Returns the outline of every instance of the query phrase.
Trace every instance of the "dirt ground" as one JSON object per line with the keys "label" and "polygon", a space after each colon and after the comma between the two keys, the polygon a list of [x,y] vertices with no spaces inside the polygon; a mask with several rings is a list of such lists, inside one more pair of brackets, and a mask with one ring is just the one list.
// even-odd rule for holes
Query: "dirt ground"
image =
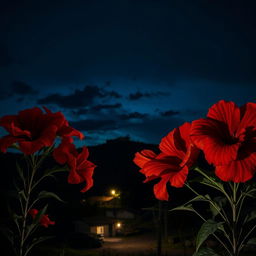
{"label": "dirt ground", "polygon": [[[156,235],[153,233],[147,233],[145,234],[137,235],[135,236],[125,237],[105,238],[105,241],[103,247],[99,249],[107,255],[134,255],[156,255],[156,243],[157,245]],[[166,246],[162,248],[162,255],[181,256],[188,256],[193,254],[193,248],[179,249],[181,248],[174,248],[170,246],[166,247]]]}

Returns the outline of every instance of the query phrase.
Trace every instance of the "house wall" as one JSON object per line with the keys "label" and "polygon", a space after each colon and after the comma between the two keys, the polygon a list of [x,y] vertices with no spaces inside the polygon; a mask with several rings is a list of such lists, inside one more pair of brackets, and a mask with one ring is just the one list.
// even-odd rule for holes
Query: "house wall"
{"label": "house wall", "polygon": [[[103,227],[104,232],[103,233],[104,237],[108,237],[112,234],[111,233],[109,229],[110,228],[109,226],[111,225],[102,225]],[[90,232],[96,234],[97,234],[97,226],[91,226],[90,228]]]}

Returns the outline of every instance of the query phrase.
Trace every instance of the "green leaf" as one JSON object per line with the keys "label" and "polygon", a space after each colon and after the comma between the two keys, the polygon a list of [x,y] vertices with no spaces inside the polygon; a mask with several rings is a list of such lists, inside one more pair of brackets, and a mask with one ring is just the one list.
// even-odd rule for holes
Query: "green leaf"
{"label": "green leaf", "polygon": [[197,252],[199,248],[202,244],[208,237],[208,236],[212,234],[218,229],[222,226],[223,222],[218,223],[211,219],[210,219],[203,223],[203,224],[200,229],[197,235],[196,242],[196,250]]}
{"label": "green leaf", "polygon": [[33,184],[32,188],[35,188],[43,179],[47,177],[51,177],[55,178],[53,174],[60,172],[68,171],[70,169],[63,167],[56,167],[56,168],[48,170],[46,170],[42,176]]}
{"label": "green leaf", "polygon": [[255,219],[256,219],[256,210],[253,210],[249,213],[248,214],[245,219],[244,223],[250,222],[251,221]]}
{"label": "green leaf", "polygon": [[177,207],[174,208],[168,211],[178,211],[176,210],[188,211],[195,212],[194,208],[193,208],[192,204],[188,204],[190,205],[184,205]]}
{"label": "green leaf", "polygon": [[38,196],[38,201],[39,199],[48,198],[54,198],[59,201],[64,202],[58,195],[52,192],[46,191],[41,191]]}
{"label": "green leaf", "polygon": [[46,170],[43,176],[48,176],[54,174],[54,173],[63,172],[69,171],[69,169],[64,167],[59,168],[61,167],[55,167],[55,168],[48,170]]}
{"label": "green leaf", "polygon": [[218,190],[224,191],[224,187],[222,183],[221,183],[215,179],[211,177],[207,176],[209,177],[207,178],[204,177],[200,183],[204,185],[209,186]]}
{"label": "green leaf", "polygon": [[27,201],[27,198],[25,194],[24,190],[22,190],[18,192],[19,197],[23,199],[25,200],[23,201]]}
{"label": "green leaf", "polygon": [[210,200],[210,199],[209,195],[204,195],[206,196],[200,195],[197,196],[190,200],[184,205],[186,205],[193,202],[200,201],[206,201],[206,202]]}
{"label": "green leaf", "polygon": [[201,248],[192,255],[193,256],[221,256],[215,252],[214,251],[213,249],[206,247],[202,247],[204,248]]}
{"label": "green leaf", "polygon": [[195,169],[194,167],[194,171],[196,171],[202,175],[203,176],[201,181],[199,181],[200,183],[216,189],[223,192],[224,191],[224,187],[222,183],[220,182],[222,181],[217,180],[216,177],[211,176],[211,174],[206,172],[206,171],[199,169],[201,168],[196,167]]}
{"label": "green leaf", "polygon": [[253,189],[249,190],[251,191],[245,192],[244,191],[243,195],[253,198],[256,198],[256,189],[255,188]]}
{"label": "green leaf", "polygon": [[227,198],[219,196],[217,197],[216,197],[212,200],[211,201],[212,203],[210,205],[210,209],[212,213],[214,219],[220,212],[222,208],[223,209],[224,205],[225,206],[227,202]]}
{"label": "green leaf", "polygon": [[213,202],[214,206],[211,204],[210,203],[210,208],[212,215],[213,219],[214,218],[219,214],[221,210],[219,206],[215,203],[214,204]]}

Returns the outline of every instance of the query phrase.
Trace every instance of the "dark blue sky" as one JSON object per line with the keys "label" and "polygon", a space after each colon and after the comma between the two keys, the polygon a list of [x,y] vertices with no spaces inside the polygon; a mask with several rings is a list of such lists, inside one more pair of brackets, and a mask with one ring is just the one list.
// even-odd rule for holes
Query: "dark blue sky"
{"label": "dark blue sky", "polygon": [[256,6],[255,1],[199,0],[54,0],[35,1],[2,0],[0,10],[0,115],[14,114],[23,109],[35,106],[46,106],[54,111],[62,111],[73,126],[84,132],[86,137],[85,144],[90,145],[102,143],[107,139],[128,135],[135,140],[157,144],[166,133],[184,122],[204,116],[211,105],[220,99],[232,100],[239,104],[255,100],[256,86],[256,20],[255,16]]}

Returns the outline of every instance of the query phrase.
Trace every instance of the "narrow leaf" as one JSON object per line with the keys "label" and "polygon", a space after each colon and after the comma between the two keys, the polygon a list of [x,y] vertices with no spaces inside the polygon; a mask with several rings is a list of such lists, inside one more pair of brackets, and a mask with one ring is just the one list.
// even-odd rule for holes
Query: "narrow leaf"
{"label": "narrow leaf", "polygon": [[200,183],[206,185],[206,186],[210,186],[218,190],[219,190],[223,191],[224,189],[223,184],[222,184],[214,179],[210,177],[208,178],[210,179],[208,179],[204,177]]}
{"label": "narrow leaf", "polygon": [[23,201],[27,201],[27,198],[25,194],[24,190],[22,190],[18,192],[18,195],[23,199],[25,200]]}
{"label": "narrow leaf", "polygon": [[47,177],[51,177],[55,178],[53,174],[60,172],[68,171],[68,168],[62,167],[63,168],[56,167],[56,168],[48,170],[46,170],[42,176],[34,183],[32,188],[35,188],[41,181]]}
{"label": "narrow leaf", "polygon": [[219,206],[218,205],[214,203],[214,207],[211,203],[210,205],[210,209],[213,217],[214,218],[219,214],[221,210]]}
{"label": "narrow leaf", "polygon": [[61,167],[55,167],[54,169],[46,170],[43,176],[44,177],[51,175],[55,173],[64,172],[69,171],[69,169],[64,167],[59,168]]}
{"label": "narrow leaf", "polygon": [[194,208],[193,208],[192,204],[188,204],[190,205],[184,205],[177,207],[174,208],[168,211],[178,211],[176,210],[188,211],[195,212]]}
{"label": "narrow leaf", "polygon": [[212,234],[218,229],[222,226],[223,222],[218,223],[213,220],[209,219],[204,223],[203,224],[200,229],[197,235],[196,242],[196,251],[198,251],[198,250],[202,244],[208,237],[208,236]]}
{"label": "narrow leaf", "polygon": [[54,198],[59,201],[64,202],[58,195],[52,192],[46,191],[41,191],[38,196],[38,199],[49,198]]}
{"label": "narrow leaf", "polygon": [[206,201],[206,202],[210,200],[210,199],[209,195],[203,196],[204,195],[199,195],[190,200],[184,205],[186,205],[193,202],[200,201]]}
{"label": "narrow leaf", "polygon": [[253,198],[256,198],[256,189],[253,189],[247,192],[244,192],[243,195]]}
{"label": "narrow leaf", "polygon": [[250,222],[251,221],[255,219],[256,217],[256,210],[252,210],[246,217],[244,223]]}

